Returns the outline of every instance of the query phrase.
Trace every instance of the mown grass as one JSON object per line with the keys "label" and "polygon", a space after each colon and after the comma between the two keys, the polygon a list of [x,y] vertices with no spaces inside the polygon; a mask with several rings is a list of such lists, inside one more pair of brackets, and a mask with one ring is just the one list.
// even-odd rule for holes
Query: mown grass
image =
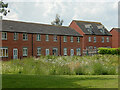
{"label": "mown grass", "polygon": [[7,75],[2,75],[2,87],[5,88],[118,88],[118,75],[21,75],[15,74],[17,75],[13,74],[5,74]]}
{"label": "mown grass", "polygon": [[30,57],[32,58],[26,58],[22,60],[18,60],[4,61],[2,63],[2,73],[5,74],[27,74],[47,75],[117,75],[118,73],[118,56],[116,55],[96,55],[92,56],[81,56],[83,57],[77,56],[72,56],[74,57],[68,56],[58,56],[60,57],[54,56],[41,56],[40,58],[36,58]]}

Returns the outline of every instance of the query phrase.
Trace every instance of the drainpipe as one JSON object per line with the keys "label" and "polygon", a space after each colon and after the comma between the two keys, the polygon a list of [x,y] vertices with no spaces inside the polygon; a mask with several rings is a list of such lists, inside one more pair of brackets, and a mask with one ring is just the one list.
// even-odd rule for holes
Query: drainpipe
{"label": "drainpipe", "polygon": [[61,55],[61,35],[60,37],[60,57]]}
{"label": "drainpipe", "polygon": [[32,35],[32,57],[33,55],[33,33]]}

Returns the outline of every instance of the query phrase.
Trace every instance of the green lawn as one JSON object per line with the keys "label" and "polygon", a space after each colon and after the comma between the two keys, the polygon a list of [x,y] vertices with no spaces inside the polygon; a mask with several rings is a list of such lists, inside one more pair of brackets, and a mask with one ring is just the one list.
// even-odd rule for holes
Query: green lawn
{"label": "green lawn", "polygon": [[118,88],[118,75],[47,75],[49,76],[41,75],[23,75],[15,74],[17,75],[13,74],[5,74],[3,75],[2,76],[2,84],[3,88]]}

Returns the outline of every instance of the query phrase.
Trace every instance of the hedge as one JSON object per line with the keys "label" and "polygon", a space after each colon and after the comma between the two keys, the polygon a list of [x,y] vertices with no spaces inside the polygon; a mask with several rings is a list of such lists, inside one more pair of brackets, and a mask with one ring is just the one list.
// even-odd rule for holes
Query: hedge
{"label": "hedge", "polygon": [[120,48],[98,48],[98,53],[101,54],[114,54],[112,55],[116,54],[119,54],[120,56]]}

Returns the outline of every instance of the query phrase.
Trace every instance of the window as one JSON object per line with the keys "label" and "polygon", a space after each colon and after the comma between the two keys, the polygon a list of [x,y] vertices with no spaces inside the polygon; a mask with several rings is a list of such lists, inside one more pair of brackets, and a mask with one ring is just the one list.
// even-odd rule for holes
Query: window
{"label": "window", "polygon": [[64,48],[64,54],[66,57],[67,53],[67,48]]}
{"label": "window", "polygon": [[28,36],[27,33],[23,33],[23,40],[28,40]]}
{"label": "window", "polygon": [[77,37],[77,41],[79,44],[80,40],[80,37]]}
{"label": "window", "polygon": [[97,49],[95,45],[94,48],[95,49]]}
{"label": "window", "polygon": [[46,41],[49,41],[49,35],[46,35]]}
{"label": "window", "polygon": [[39,34],[37,34],[37,41],[41,41],[41,35]]}
{"label": "window", "polygon": [[70,41],[73,42],[73,36],[71,36]]}
{"label": "window", "polygon": [[67,42],[67,36],[64,36],[63,40],[65,41],[63,42]]}
{"label": "window", "polygon": [[0,48],[0,57],[8,57],[8,48]]}
{"label": "window", "polygon": [[2,32],[2,40],[7,40],[7,32]]}
{"label": "window", "polygon": [[57,56],[58,54],[58,48],[53,48],[53,55]]}
{"label": "window", "polygon": [[104,37],[102,37],[102,43],[104,43]]}
{"label": "window", "polygon": [[27,56],[28,51],[27,48],[23,48],[23,56]]}
{"label": "window", "polygon": [[46,49],[46,56],[49,55],[49,49]]}
{"label": "window", "polygon": [[97,26],[99,31],[104,34],[105,34],[105,29],[103,25],[99,25],[101,26]]}
{"label": "window", "polygon": [[91,37],[89,37],[89,42],[91,42]]}
{"label": "window", "polygon": [[94,42],[96,42],[96,37],[94,37]]}
{"label": "window", "polygon": [[57,35],[54,35],[54,39],[53,37],[54,41],[57,41]]}
{"label": "window", "polygon": [[107,42],[109,42],[109,37],[105,38],[107,39]]}
{"label": "window", "polygon": [[91,24],[86,24],[88,25],[85,25],[86,30],[91,33],[93,33],[92,28],[93,28]]}
{"label": "window", "polygon": [[79,56],[81,55],[81,50],[82,49],[78,48],[76,50],[76,55]]}
{"label": "window", "polygon": [[41,48],[38,47],[37,50],[37,56],[40,56],[41,54]]}
{"label": "window", "polygon": [[18,40],[18,33],[14,33],[14,40]]}

